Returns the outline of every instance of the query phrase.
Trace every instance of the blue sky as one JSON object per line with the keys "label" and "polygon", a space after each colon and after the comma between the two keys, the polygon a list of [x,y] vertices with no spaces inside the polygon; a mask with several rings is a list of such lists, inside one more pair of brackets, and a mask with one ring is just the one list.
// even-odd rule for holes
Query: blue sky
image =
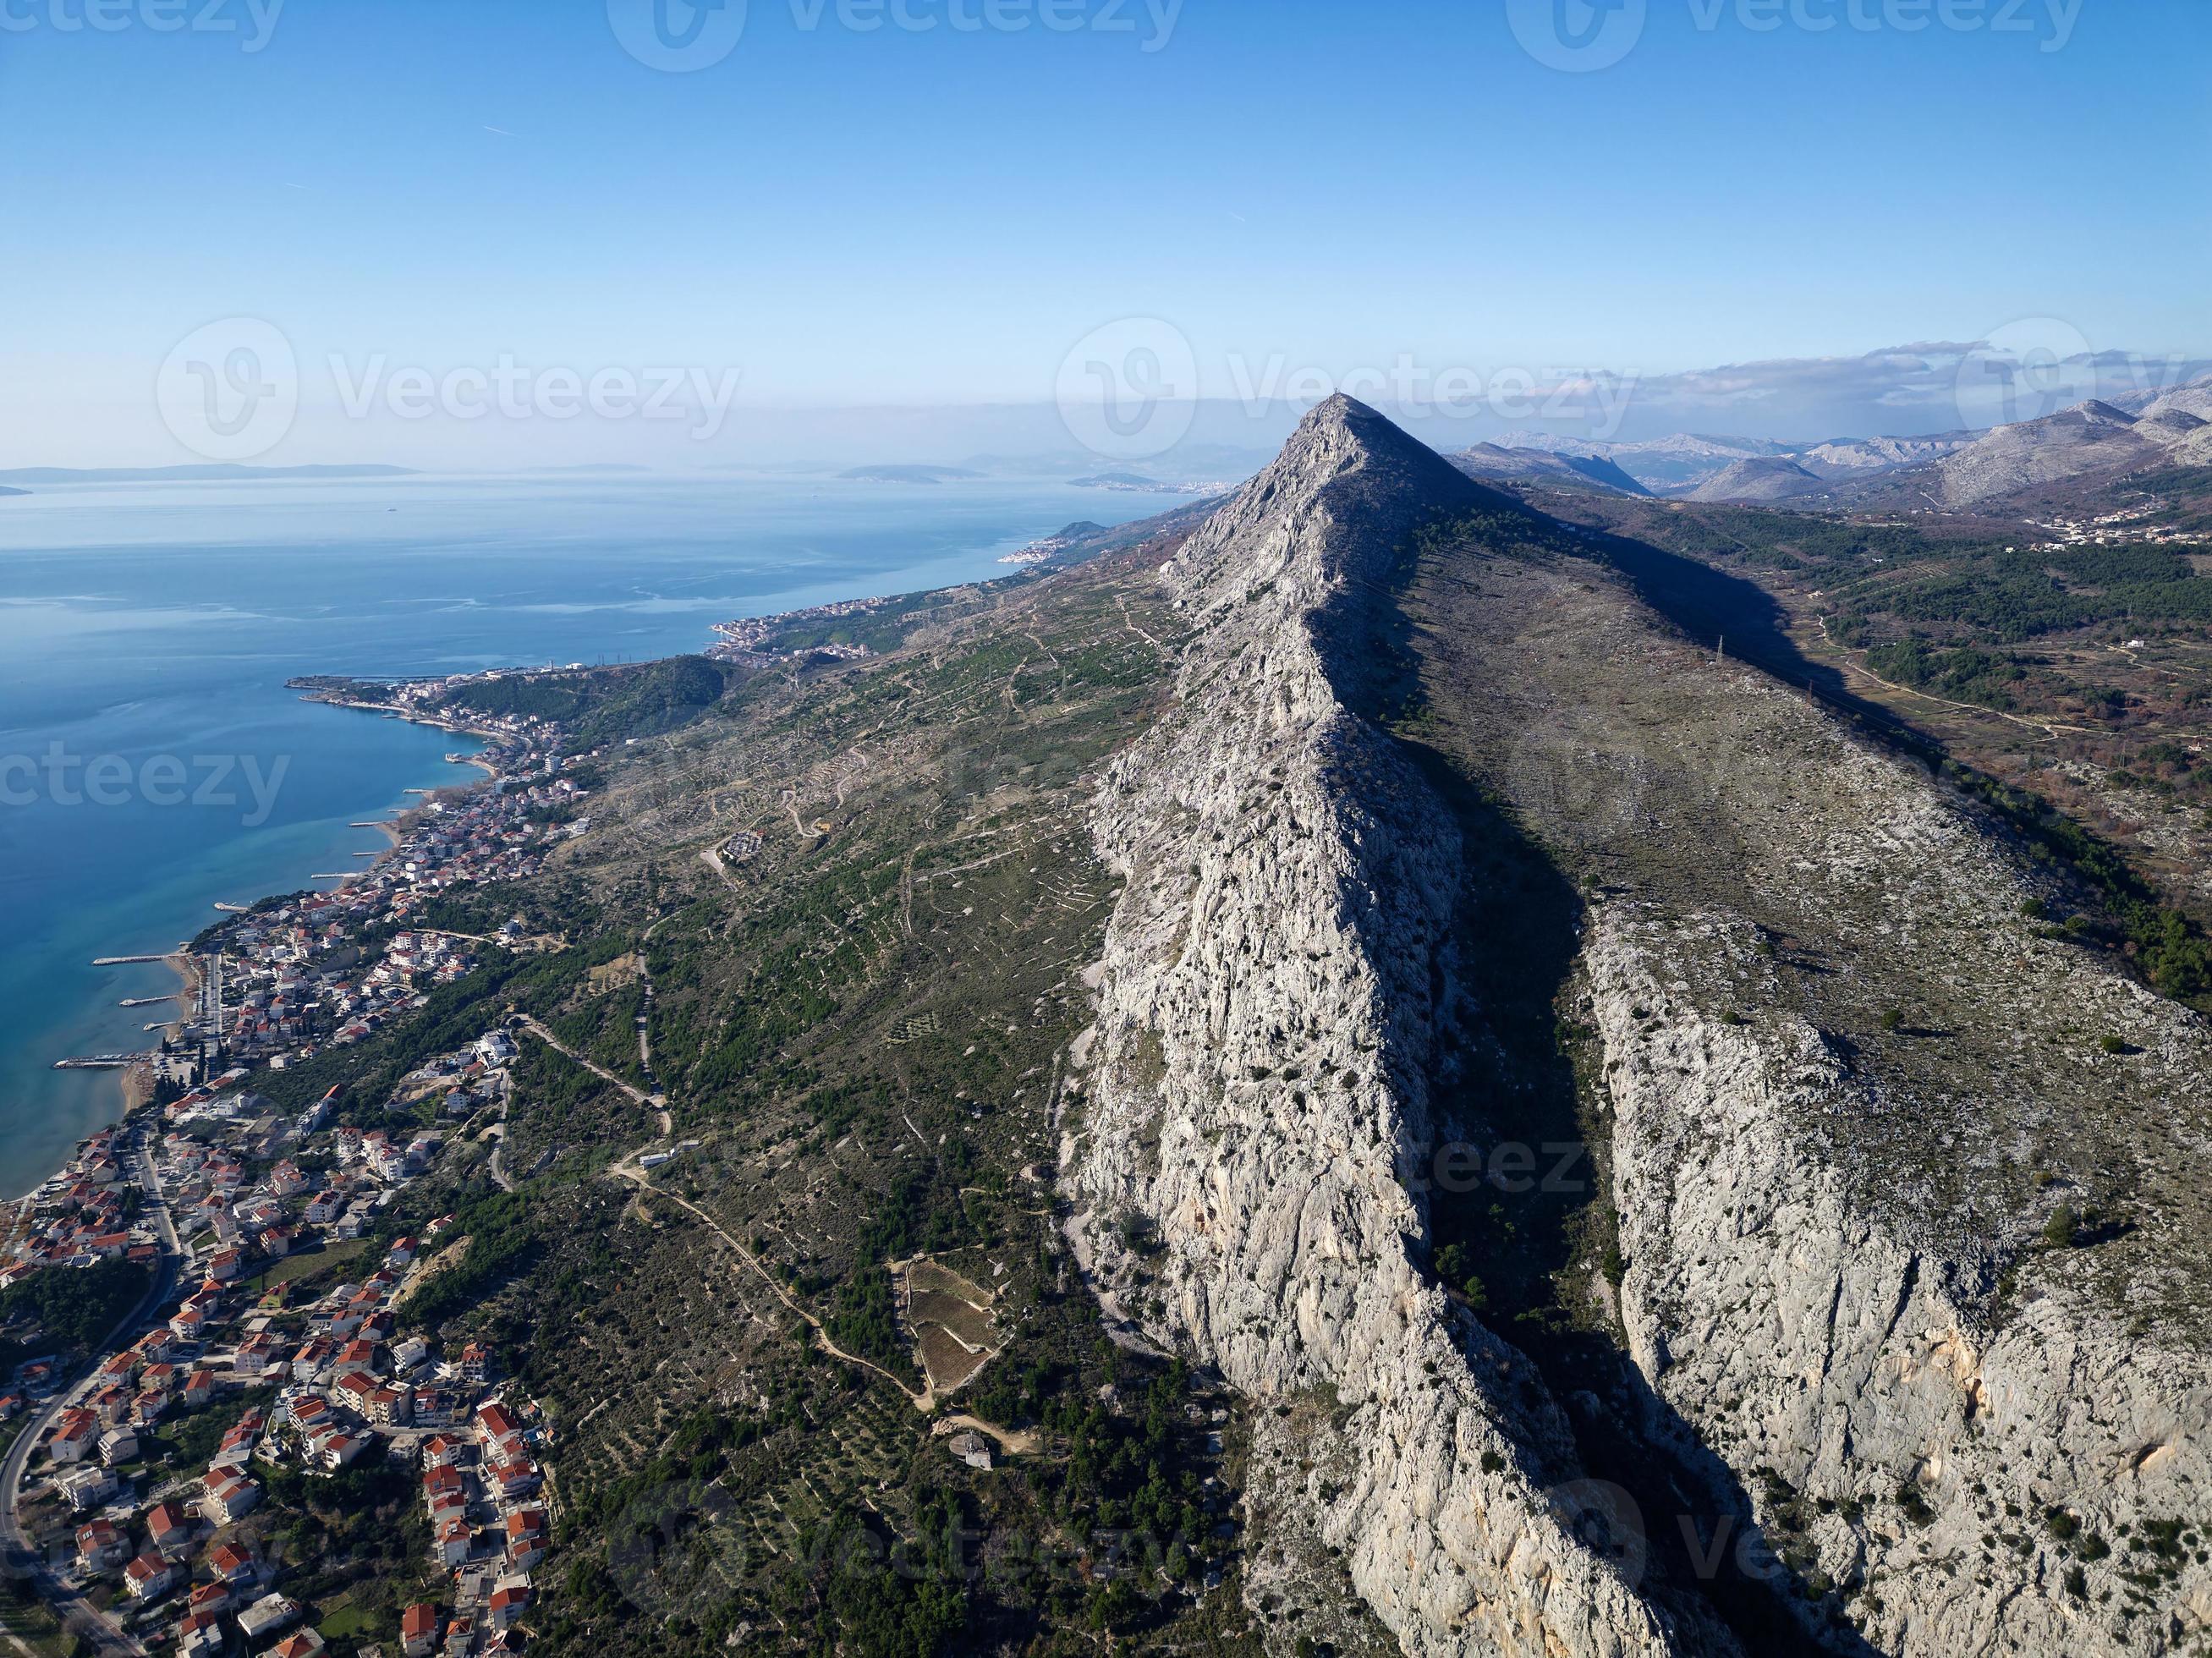
{"label": "blue sky", "polygon": [[[744,407],[1048,404],[1071,343],[1117,318],[1164,319],[1189,344],[1202,391],[1224,398],[1278,365],[1336,374],[1407,358],[1425,370],[1614,368],[1654,377],[1726,363],[1846,357],[1912,341],[1976,342],[2022,318],[2048,319],[2094,350],[2204,354],[2207,153],[2201,131],[2211,22],[2199,0],[2033,0],[2013,5],[1909,0],[1650,0],[1632,51],[1593,73],[1546,67],[1516,38],[1514,0],[1353,5],[1261,0],[1061,1],[1071,32],[1047,32],[1021,0],[979,28],[985,0],[905,0],[933,28],[854,29],[811,0],[752,0],[734,51],[696,73],[659,73],[624,52],[603,0],[295,0],[257,20],[244,0],[169,0],[232,30],[156,28],[163,0],[112,0],[120,27],[70,28],[85,0],[6,0],[0,50],[0,167],[7,187],[0,465],[189,459],[150,416],[145,388],[178,340],[216,318],[265,319],[297,349],[305,405],[327,412],[326,366],[526,363],[739,369]],[[302,422],[270,460],[400,458],[441,422]]]}

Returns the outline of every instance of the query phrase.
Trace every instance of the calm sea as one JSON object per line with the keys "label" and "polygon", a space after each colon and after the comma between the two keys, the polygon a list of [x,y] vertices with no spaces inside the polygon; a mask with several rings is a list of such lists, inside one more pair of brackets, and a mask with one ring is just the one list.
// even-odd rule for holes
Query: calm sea
{"label": "calm sea", "polygon": [[1007,574],[998,556],[1079,519],[1117,523],[1174,505],[1172,498],[1099,493],[1054,483],[860,484],[843,482],[406,478],[372,482],[57,487],[0,501],[0,1195],[23,1192],[65,1161],[76,1141],[118,1114],[120,1089],[112,1073],[53,1072],[56,1058],[143,1048],[142,1026],[170,1008],[120,1009],[122,999],[167,993],[176,982],[161,966],[93,969],[94,957],[168,950],[217,917],[212,905],[296,889],[384,844],[375,831],[348,828],[402,805],[404,790],[454,781],[447,734],[300,702],[283,682],[303,672],[428,673],[544,662],[652,658],[704,647],[714,620]]}

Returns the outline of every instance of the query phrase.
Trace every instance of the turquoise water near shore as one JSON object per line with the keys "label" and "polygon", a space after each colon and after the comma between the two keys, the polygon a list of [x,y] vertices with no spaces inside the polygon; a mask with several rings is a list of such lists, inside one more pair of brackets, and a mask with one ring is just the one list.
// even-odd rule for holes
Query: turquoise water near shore
{"label": "turquoise water near shore", "polygon": [[121,1108],[113,1073],[53,1072],[57,1058],[144,1048],[141,1026],[170,1010],[116,1005],[176,987],[165,967],[91,968],[94,957],[167,950],[217,918],[212,905],[297,889],[385,844],[377,831],[348,827],[403,805],[403,792],[465,779],[443,756],[472,745],[441,732],[301,702],[283,682],[303,673],[434,673],[542,662],[652,658],[704,647],[714,620],[1007,574],[998,556],[1079,518],[1115,524],[1166,508],[1173,501],[1034,483],[901,485],[799,480],[412,479],[63,487],[0,501],[0,1195],[27,1190]]}

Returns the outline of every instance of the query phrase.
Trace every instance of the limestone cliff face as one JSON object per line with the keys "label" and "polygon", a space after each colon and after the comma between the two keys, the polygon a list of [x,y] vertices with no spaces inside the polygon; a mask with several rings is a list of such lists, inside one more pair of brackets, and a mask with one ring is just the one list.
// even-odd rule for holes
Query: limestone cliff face
{"label": "limestone cliff face", "polygon": [[[1423,644],[1465,694],[1438,729],[1587,895],[1580,973],[1603,1054],[1626,1345],[1659,1404],[1634,1430],[1673,1447],[1682,1512],[1634,1516],[1655,1539],[1681,1524],[1694,1554],[1748,1501],[1812,1641],[1928,1657],[2202,1651],[2211,1640],[2212,1028],[2030,916],[2064,891],[1976,807],[1781,687],[1687,646],[1596,563],[1462,565],[1427,596]],[[1455,907],[1468,867],[1455,822],[1391,741],[1352,712],[1368,644],[1401,621],[1401,551],[1425,524],[1498,503],[1371,412],[1340,398],[1314,412],[1275,464],[1219,513],[1163,573],[1195,629],[1168,710],[1101,786],[1093,833],[1127,884],[1107,938],[1081,1126],[1066,1149],[1075,1239],[1111,1315],[1212,1363],[1286,1424],[1328,1424],[1292,1477],[1303,1525],[1340,1552],[1357,1589],[1409,1654],[1733,1652],[1738,1645],[1698,1600],[1643,1573],[1632,1525],[1611,1533],[1557,1495],[1582,1479],[1570,1424],[1533,1367],[1427,1280],[1424,1202],[1398,1178],[1423,1147],[1471,1128],[1428,1092],[1463,992],[1455,950],[1512,949],[1512,940],[1455,940]]]}
{"label": "limestone cliff face", "polygon": [[1431,1139],[1427,1084],[1460,853],[1455,826],[1390,743],[1343,706],[1331,665],[1400,546],[1423,521],[1485,497],[1373,412],[1340,398],[1310,416],[1279,459],[1200,531],[1166,573],[1198,627],[1169,713],[1111,771],[1095,806],[1096,839],[1127,884],[1108,937],[1085,1117],[1070,1171],[1081,1208],[1073,1229],[1109,1311],[1218,1365],[1231,1384],[1265,1403],[1316,1394],[1333,1401],[1340,1438],[1304,1493],[1361,1594],[1410,1653],[1595,1655],[1734,1649],[1725,1633],[1639,1595],[1615,1547],[1546,1493],[1578,1475],[1566,1422],[1522,1357],[1454,1307],[1419,1269],[1425,1215],[1398,1177],[1401,1158]]}
{"label": "limestone cliff face", "polygon": [[[1828,738],[1812,747],[1850,810],[1830,817],[1817,863],[1780,855],[1747,870],[1742,912],[1636,903],[1601,910],[1585,959],[1607,1057],[1626,1277],[1620,1298],[1635,1360],[1656,1388],[1753,1489],[1771,1535],[1790,1508],[1826,1575],[1854,1584],[1867,1637],[1883,1651],[1922,1655],[2197,1651],[2212,1627],[2212,1576],[2203,1558],[2212,1510],[2203,1248],[2157,1187],[2203,1177],[2212,1042],[2201,1018],[2151,994],[2073,945],[2040,938],[2019,911],[2031,891],[1966,816],[1908,768]],[[1941,1072],[1920,1078],[1875,1051],[1884,1040],[1869,1002],[1853,1041],[1840,1000],[1793,990],[1748,911],[1784,917],[1792,938],[1864,939],[1855,969],[1914,1011],[1894,1045],[1940,1055]],[[2045,1240],[2048,1219],[2096,1184],[2123,1197],[2107,1242]],[[1896,962],[1900,939],[1938,969],[1914,981]]]}

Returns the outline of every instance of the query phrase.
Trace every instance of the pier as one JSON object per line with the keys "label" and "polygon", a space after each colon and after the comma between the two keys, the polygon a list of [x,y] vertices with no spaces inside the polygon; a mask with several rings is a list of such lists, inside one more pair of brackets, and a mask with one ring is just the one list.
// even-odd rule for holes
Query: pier
{"label": "pier", "polygon": [[115,1070],[125,1069],[139,1063],[149,1056],[138,1054],[109,1054],[89,1057],[64,1059],[55,1062],[53,1068],[57,1070]]}
{"label": "pier", "polygon": [[97,968],[102,968],[125,965],[163,963],[169,959],[168,953],[158,953],[110,957],[94,959],[92,965]]}
{"label": "pier", "polygon": [[216,911],[229,914],[242,915],[252,913],[250,906],[220,901],[214,902],[213,907]]}
{"label": "pier", "polygon": [[158,1005],[162,1003],[179,999],[182,993],[166,996],[143,997],[125,999],[118,1004],[121,1008],[129,1009]]}

